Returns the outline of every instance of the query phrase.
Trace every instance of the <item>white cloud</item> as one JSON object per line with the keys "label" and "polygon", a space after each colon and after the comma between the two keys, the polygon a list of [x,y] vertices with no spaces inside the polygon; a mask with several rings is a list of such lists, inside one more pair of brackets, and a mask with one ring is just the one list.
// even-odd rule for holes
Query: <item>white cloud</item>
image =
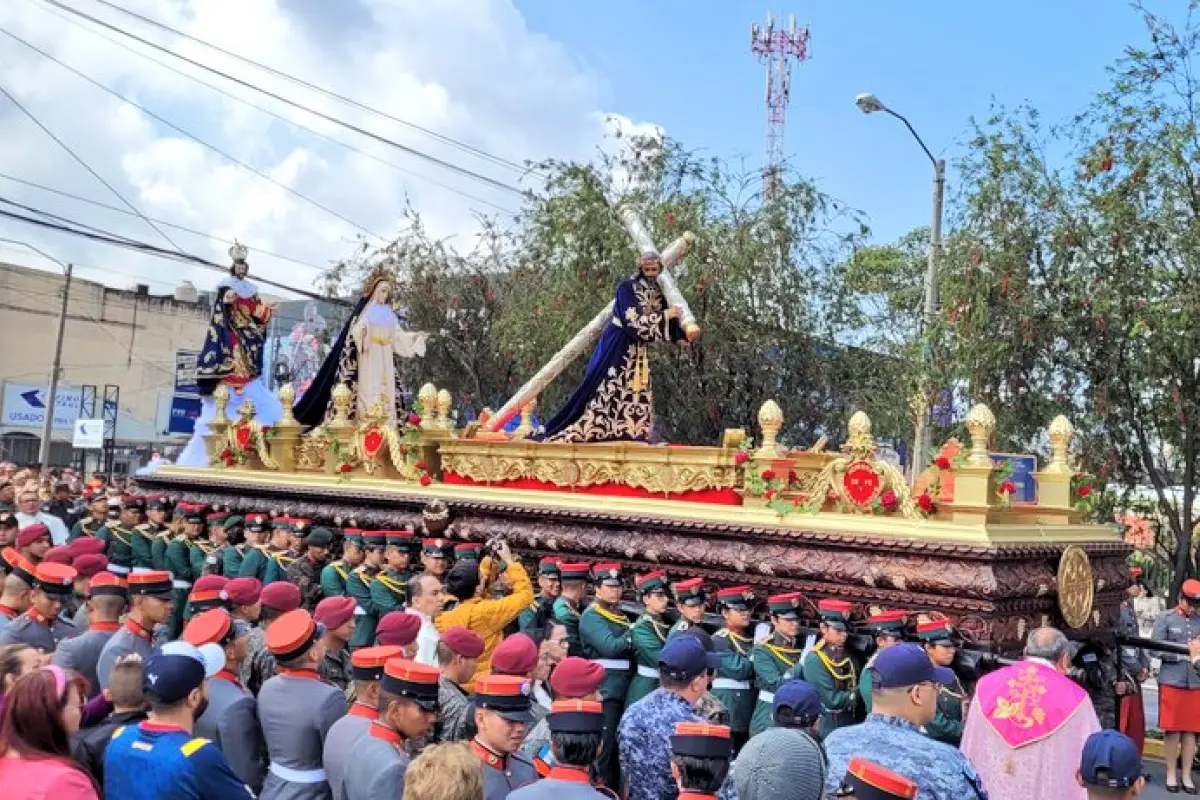
{"label": "white cloud", "polygon": [[[270,176],[287,190],[234,164],[0,34],[0,83],[147,215],[321,265],[346,254],[358,230],[292,193],[302,194],[372,232],[388,235],[409,199],[436,235],[470,236],[476,226],[473,210],[496,211],[451,189],[508,209],[517,209],[520,198],[463,177],[108,33],[103,33],[222,89],[407,170],[400,171],[327,142],[151,63],[95,35],[91,23],[74,24],[38,0],[0,3],[0,26]],[[411,122],[517,163],[549,157],[589,158],[606,143],[607,116],[600,107],[604,81],[577,63],[563,45],[531,29],[509,0],[168,0],[116,0],[120,5]],[[509,184],[521,175],[399,124],[380,118],[93,4],[73,5],[157,43],[337,118]],[[80,264],[80,274],[120,285],[148,278],[154,291],[164,291],[185,278],[207,287],[221,276],[139,256],[0,219],[0,237],[27,241],[59,258]],[[123,205],[1,96],[0,172],[117,206]],[[0,178],[0,196],[158,245],[167,244],[140,219],[50,195]],[[257,252],[250,259],[257,274],[309,287],[317,272]],[[225,245],[166,227],[165,232],[186,250],[224,263]],[[0,244],[0,260],[45,264],[35,256]],[[616,118],[623,133],[652,131],[654,126]]]}

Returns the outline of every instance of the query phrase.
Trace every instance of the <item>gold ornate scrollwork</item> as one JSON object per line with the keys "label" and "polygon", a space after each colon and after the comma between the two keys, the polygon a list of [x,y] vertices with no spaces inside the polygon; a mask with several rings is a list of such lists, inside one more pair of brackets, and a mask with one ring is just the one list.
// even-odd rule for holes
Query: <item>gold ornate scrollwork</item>
{"label": "gold ornate scrollwork", "polygon": [[247,463],[250,455],[256,455],[264,467],[271,470],[278,470],[278,465],[272,457],[261,424],[255,420],[256,408],[252,400],[246,399],[239,408],[237,420],[230,424],[226,432],[226,450],[233,455],[233,460],[243,464]]}
{"label": "gold ornate scrollwork", "polygon": [[1084,627],[1091,619],[1096,588],[1094,576],[1087,553],[1077,545],[1071,545],[1065,548],[1059,562],[1057,577],[1058,603],[1061,615],[1068,626],[1074,629]]}
{"label": "gold ornate scrollwork", "polygon": [[827,464],[804,493],[813,503],[822,502],[830,492],[836,495],[846,509],[854,513],[873,513],[875,500],[889,489],[896,496],[896,511],[905,518],[921,519],[922,515],[913,499],[908,483],[897,468],[878,457],[869,417],[861,411],[854,414],[848,424],[848,439],[842,450],[843,455]]}
{"label": "gold ornate scrollwork", "polygon": [[325,466],[326,456],[329,445],[329,436],[323,427],[317,425],[308,434],[301,438],[297,451],[296,460],[297,468],[304,470],[323,470]]}
{"label": "gold ornate scrollwork", "polygon": [[400,477],[406,480],[417,480],[420,472],[407,462],[407,450],[396,429],[387,424],[387,416],[381,402],[377,401],[370,406],[357,428],[354,443],[355,455],[368,475],[375,475],[380,469],[380,456],[386,451],[388,460]]}

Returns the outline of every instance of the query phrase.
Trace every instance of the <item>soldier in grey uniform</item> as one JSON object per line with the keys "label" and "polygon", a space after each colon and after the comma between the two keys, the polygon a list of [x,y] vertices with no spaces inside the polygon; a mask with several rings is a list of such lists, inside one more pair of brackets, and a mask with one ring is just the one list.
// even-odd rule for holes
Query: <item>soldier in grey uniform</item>
{"label": "soldier in grey uniform", "polygon": [[3,560],[7,574],[3,581],[3,591],[0,595],[0,634],[15,619],[23,613],[28,607],[32,587],[36,581],[33,574],[34,566],[17,552],[15,548],[9,547],[3,550]]}
{"label": "soldier in grey uniform", "polygon": [[43,562],[37,566],[34,572],[34,583],[30,596],[30,605],[23,614],[14,619],[0,633],[0,645],[24,644],[46,653],[54,652],[59,642],[75,632],[73,627],[64,623],[58,616],[73,593],[77,572],[71,567],[60,563]]}
{"label": "soldier in grey uniform", "polygon": [[555,701],[546,720],[551,733],[551,747],[554,763],[543,779],[518,789],[509,795],[510,800],[598,800],[618,797],[609,789],[601,790],[594,788],[591,781],[593,768],[603,737],[603,706],[600,702],[577,700]]}
{"label": "soldier in grey uniform", "polygon": [[[1159,726],[1164,732],[1164,747],[1167,765],[1166,786],[1193,786],[1191,766],[1197,751],[1197,733],[1200,729],[1200,675],[1192,668],[1188,656],[1163,652],[1158,677],[1160,706],[1159,711]],[[1183,645],[1200,636],[1200,581],[1188,579],[1182,585],[1177,606],[1160,614],[1154,623],[1151,639]],[[1179,783],[1176,780],[1176,764],[1182,761],[1183,768]]]}
{"label": "soldier in grey uniform", "polygon": [[241,684],[238,672],[240,658],[244,656],[249,626],[241,620],[233,620],[224,609],[209,609],[192,618],[183,631],[183,640],[198,647],[213,643],[224,650],[225,665],[207,682],[209,705],[195,722],[195,735],[209,739],[220,747],[233,773],[256,794],[261,790],[265,771],[265,748],[258,723],[255,699]]}
{"label": "soldier in grey uniform", "polygon": [[128,594],[130,610],[121,628],[114,633],[104,646],[98,659],[96,669],[98,681],[102,690],[107,688],[109,675],[118,658],[129,653],[136,653],[144,660],[148,658],[153,647],[152,642],[153,631],[156,625],[165,623],[170,620],[173,609],[172,579],[170,573],[165,571],[151,571],[130,575],[128,579]]}
{"label": "soldier in grey uniform", "polygon": [[332,793],[333,800],[346,800],[344,782],[350,766],[352,757],[359,759],[358,743],[367,734],[372,722],[378,718],[380,684],[386,661],[402,657],[403,648],[398,646],[379,646],[368,648],[360,648],[352,654],[351,664],[355,701],[345,716],[335,722],[326,735],[323,752],[323,764]]}
{"label": "soldier in grey uniform", "polygon": [[324,627],[315,622],[307,611],[297,609],[281,615],[266,632],[266,645],[278,665],[275,676],[264,682],[258,696],[258,712],[270,762],[259,800],[328,800],[330,789],[322,762],[324,741],[329,730],[348,710],[345,696],[338,688],[323,681],[317,671],[324,654]]}
{"label": "soldier in grey uniform", "polygon": [[355,749],[355,756],[359,763],[344,776],[345,800],[393,800],[404,795],[404,775],[410,760],[406,747],[407,742],[424,737],[431,728],[436,717],[438,698],[438,669],[412,661],[393,658],[386,663],[380,683],[378,718],[370,723],[368,734],[360,739]]}
{"label": "soldier in grey uniform", "polygon": [[519,676],[486,675],[476,680],[474,690],[476,735],[470,746],[481,762],[484,776],[484,800],[505,800],[513,791],[538,780],[538,774],[533,762],[518,750],[534,718],[528,680]]}
{"label": "soldier in grey uniform", "polygon": [[90,578],[88,603],[90,620],[88,629],[76,637],[61,642],[54,654],[53,663],[81,674],[89,681],[88,700],[101,692],[97,671],[98,660],[105,646],[120,627],[120,619],[126,604],[126,589],[124,583],[113,574],[103,571]]}

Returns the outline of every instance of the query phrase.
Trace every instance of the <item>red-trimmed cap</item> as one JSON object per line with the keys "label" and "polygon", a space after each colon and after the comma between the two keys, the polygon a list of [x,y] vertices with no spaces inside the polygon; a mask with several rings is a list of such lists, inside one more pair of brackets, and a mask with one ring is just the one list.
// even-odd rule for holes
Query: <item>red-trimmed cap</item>
{"label": "red-trimmed cap", "polygon": [[575,699],[553,701],[547,724],[552,732],[593,733],[603,731],[603,707],[601,702]]}
{"label": "red-trimmed cap", "polygon": [[257,578],[249,577],[241,577],[231,580],[225,587],[231,604],[235,606],[252,606],[260,601],[263,589],[261,582]]}
{"label": "red-trimmed cap", "polygon": [[392,658],[386,662],[381,680],[380,687],[383,692],[413,699],[421,708],[432,711],[436,709],[438,698],[438,686],[440,671],[427,665],[401,658]]}
{"label": "red-trimmed cap", "polygon": [[483,652],[485,648],[485,641],[475,632],[463,627],[452,627],[441,633],[441,642],[454,653],[465,658],[478,658]]}
{"label": "red-trimmed cap", "polygon": [[85,554],[76,557],[71,565],[75,568],[80,577],[91,578],[101,572],[106,570],[108,566],[108,561],[107,557],[101,554]]}
{"label": "red-trimmed cap", "polygon": [[666,572],[663,570],[655,570],[648,573],[635,577],[635,588],[640,594],[644,594],[664,588],[666,584]]}
{"label": "red-trimmed cap", "polygon": [[899,800],[912,800],[917,797],[919,786],[911,780],[865,759],[856,755],[849,762],[842,787],[851,791],[854,797],[871,798],[878,800],[888,800],[892,798]]}
{"label": "red-trimmed cap", "polygon": [[755,599],[753,591],[749,585],[743,585],[718,589],[716,596],[718,605],[732,609],[748,609]]}
{"label": "red-trimmed cap", "polygon": [[104,540],[93,537],[81,536],[67,545],[67,549],[75,559],[83,555],[92,554],[104,554],[108,544]]}
{"label": "red-trimmed cap", "polygon": [[509,720],[531,722],[533,717],[531,710],[531,681],[526,677],[490,674],[478,678],[474,685],[474,700],[476,708],[496,713]]}
{"label": "red-trimmed cap", "polygon": [[77,571],[69,565],[49,562],[43,562],[36,567],[34,574],[37,586],[45,593],[55,595],[69,595],[73,593],[73,584],[78,575]]}
{"label": "red-trimmed cap", "polygon": [[949,620],[939,619],[920,623],[916,627],[917,639],[932,644],[954,644],[953,628]]}
{"label": "red-trimmed cap", "polygon": [[223,644],[227,641],[233,629],[233,621],[228,613],[220,609],[211,609],[193,617],[184,628],[181,639],[197,647],[210,643]]}
{"label": "red-trimmed cap", "polygon": [[847,624],[853,607],[849,602],[832,598],[826,598],[818,601],[818,613],[824,623],[844,628]]}
{"label": "red-trimmed cap", "polygon": [[530,637],[520,632],[506,637],[493,652],[492,661],[492,669],[495,674],[522,676],[532,673],[537,664],[539,655],[538,647]]}
{"label": "red-trimmed cap", "polygon": [[91,576],[89,583],[89,595],[93,597],[98,596],[116,596],[125,597],[127,593],[126,583],[122,578],[106,571],[101,571]]}
{"label": "red-trimmed cap", "polygon": [[310,649],[318,637],[320,629],[309,613],[301,608],[284,613],[272,623],[265,633],[265,642],[268,649],[279,661],[287,661],[300,657]]}
{"label": "red-trimmed cap", "polygon": [[388,546],[400,546],[407,547],[414,540],[414,533],[409,530],[388,530],[384,531],[385,540]]}
{"label": "red-trimmed cap", "polygon": [[24,548],[33,544],[43,537],[50,538],[50,531],[48,527],[40,523],[35,523],[24,528],[20,529],[16,540],[18,548]]}
{"label": "red-trimmed cap", "polygon": [[542,558],[539,562],[539,574],[557,577],[560,577],[560,559],[555,556],[548,556]]}
{"label": "red-trimmed cap", "polygon": [[605,667],[587,659],[575,656],[568,656],[555,667],[550,676],[550,683],[556,697],[563,699],[580,698],[596,693],[605,676]]}
{"label": "red-trimmed cap", "polygon": [[311,525],[311,519],[296,517],[290,517],[288,521],[294,534],[303,535]]}
{"label": "red-trimmed cap", "polygon": [[376,629],[376,640],[379,644],[391,646],[406,646],[415,641],[419,633],[422,622],[419,616],[399,610],[386,613],[380,620]]}
{"label": "red-trimmed cap", "polygon": [[1200,602],[1200,580],[1192,579],[1185,580],[1181,588],[1181,594],[1187,599],[1192,602]]}
{"label": "red-trimmed cap", "polygon": [[730,727],[700,722],[677,722],[670,738],[672,754],[709,758],[729,758],[733,750]]}
{"label": "red-trimmed cap", "polygon": [[317,605],[313,614],[315,621],[323,625],[330,630],[338,628],[353,619],[357,604],[353,597],[345,596],[335,596],[323,599]]}
{"label": "red-trimmed cap", "polygon": [[376,646],[359,648],[353,651],[351,658],[352,676],[354,680],[367,681],[378,681],[382,677],[385,665],[390,660],[403,657],[403,648],[396,646]]}
{"label": "red-trimmed cap", "polygon": [[71,552],[66,546],[57,546],[49,548],[42,559],[43,563],[47,562],[63,564],[71,566],[73,559]]}
{"label": "red-trimmed cap", "polygon": [[287,581],[275,581],[264,587],[261,593],[261,601],[264,606],[276,611],[289,612],[299,608],[301,603],[301,593],[299,587]]}
{"label": "red-trimmed cap", "polygon": [[130,574],[127,580],[128,591],[131,596],[138,595],[170,595],[172,590],[172,577],[168,571],[152,571]]}
{"label": "red-trimmed cap", "polygon": [[783,618],[794,618],[798,617],[798,611],[802,598],[801,593],[797,592],[787,593],[767,597],[769,610],[772,615],[779,616]]}
{"label": "red-trimmed cap", "polygon": [[561,561],[558,563],[560,576],[562,581],[574,580],[585,581],[589,578],[590,572],[590,566],[585,562],[569,562]]}
{"label": "red-trimmed cap", "polygon": [[607,583],[620,585],[621,581],[621,564],[616,562],[605,562],[596,564],[592,567],[592,573],[594,578],[598,583],[603,584]]}
{"label": "red-trimmed cap", "polygon": [[705,594],[703,588],[704,582],[703,578],[697,577],[675,583],[672,588],[677,602],[687,605],[695,605],[703,603],[705,599]]}

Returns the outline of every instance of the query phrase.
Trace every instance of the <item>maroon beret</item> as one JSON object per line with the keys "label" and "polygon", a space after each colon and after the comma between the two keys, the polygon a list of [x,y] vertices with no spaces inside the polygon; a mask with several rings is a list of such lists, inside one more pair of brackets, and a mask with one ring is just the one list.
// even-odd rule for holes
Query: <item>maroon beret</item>
{"label": "maroon beret", "polygon": [[20,548],[28,547],[43,537],[50,537],[50,531],[48,527],[40,523],[35,523],[24,528],[20,529],[17,538],[17,546]]}
{"label": "maroon beret", "polygon": [[232,580],[225,586],[231,604],[235,606],[251,606],[259,602],[262,596],[263,588],[261,583],[258,579],[251,577],[241,577]]}
{"label": "maroon beret", "polygon": [[313,617],[316,622],[322,624],[329,630],[338,628],[345,624],[353,618],[357,603],[352,597],[344,596],[327,597],[319,602],[314,611]]}
{"label": "maroon beret", "polygon": [[580,699],[597,691],[605,676],[605,667],[580,657],[571,656],[566,658],[555,667],[550,677],[551,687],[557,699]]}
{"label": "maroon beret", "polygon": [[108,560],[105,555],[88,553],[78,556],[72,564],[80,577],[90,578],[99,573],[106,570],[108,565]]}
{"label": "maroon beret", "polygon": [[386,614],[381,618],[376,629],[376,644],[383,646],[405,646],[415,641],[419,632],[422,620],[419,616],[401,611],[394,611]]}
{"label": "maroon beret", "polygon": [[276,611],[286,612],[299,608],[301,603],[301,591],[296,585],[286,581],[274,581],[264,588],[261,593],[261,600],[263,605]]}
{"label": "maroon beret", "polygon": [[62,564],[70,566],[72,563],[72,554],[68,548],[64,546],[57,546],[49,549],[42,558],[43,562],[56,563]]}
{"label": "maroon beret", "polygon": [[191,589],[192,593],[219,591],[227,588],[229,580],[222,575],[204,575],[195,580]]}
{"label": "maroon beret", "polygon": [[483,653],[485,646],[484,640],[478,634],[463,627],[453,627],[441,633],[441,642],[453,652],[465,658],[477,658]]}
{"label": "maroon beret", "polygon": [[494,650],[492,658],[492,669],[494,673],[515,676],[521,676],[531,674],[538,663],[538,647],[530,637],[521,633],[516,633],[508,637]]}
{"label": "maroon beret", "polygon": [[101,554],[105,552],[107,544],[104,540],[92,537],[82,536],[67,544],[67,548],[73,557],[77,557],[87,554]]}

